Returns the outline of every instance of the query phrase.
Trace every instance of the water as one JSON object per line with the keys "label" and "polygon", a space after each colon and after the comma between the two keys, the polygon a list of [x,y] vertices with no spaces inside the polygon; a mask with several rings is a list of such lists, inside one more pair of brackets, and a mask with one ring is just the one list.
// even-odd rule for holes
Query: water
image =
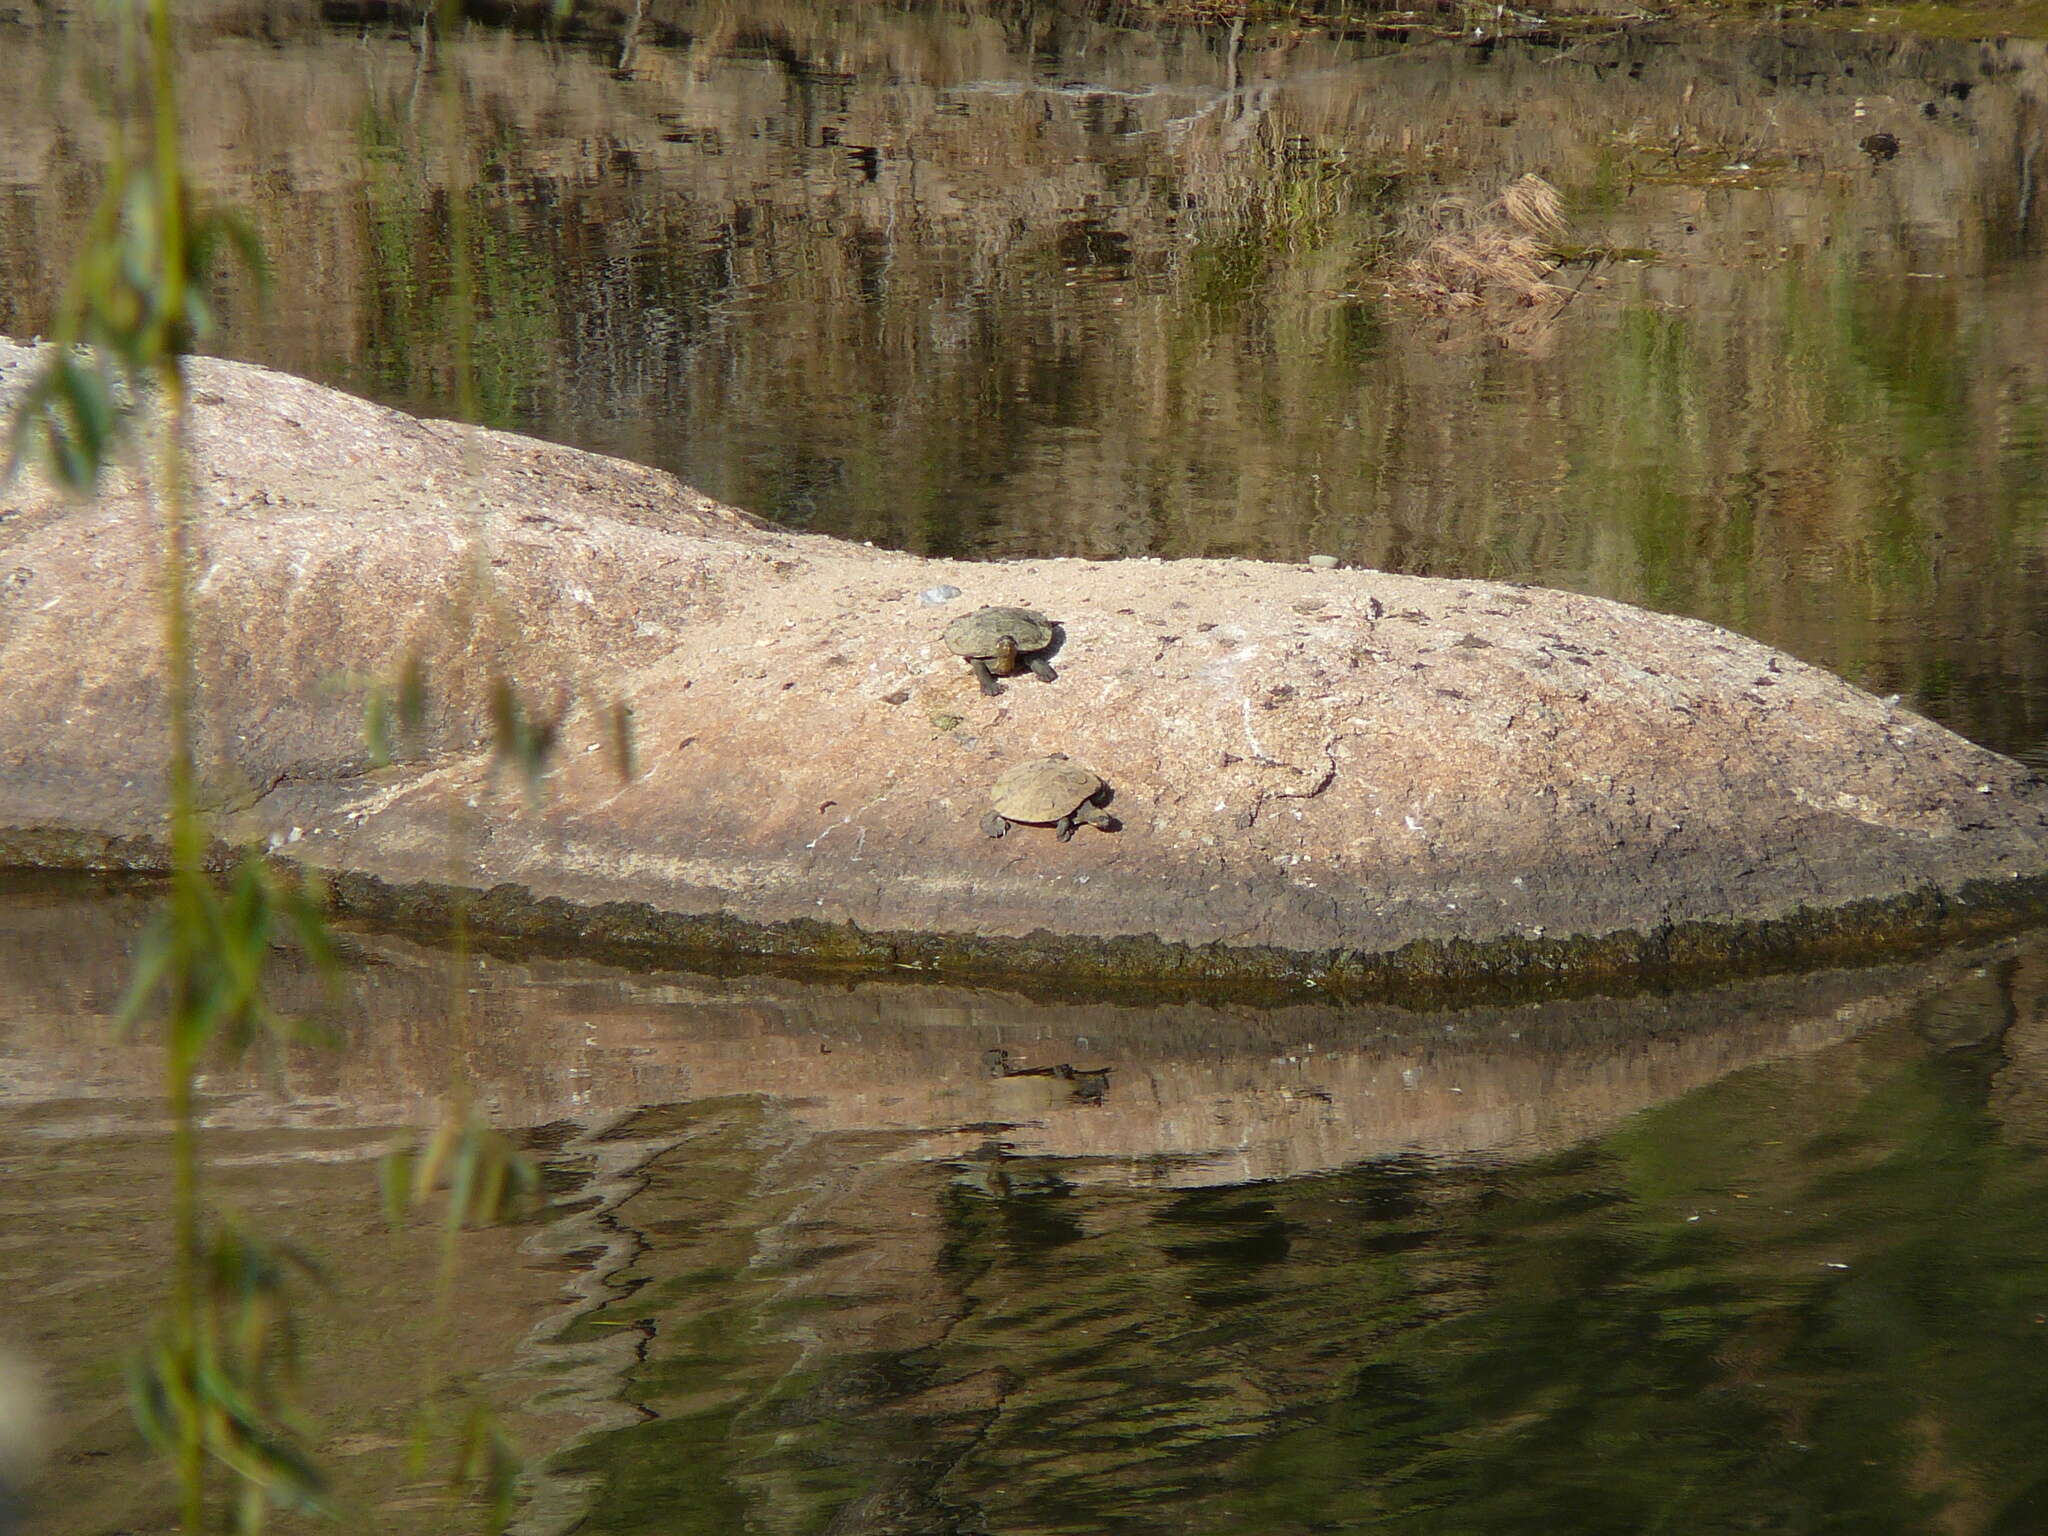
{"label": "water", "polygon": [[[1748,983],[1695,995],[1419,1015],[1373,1009],[1048,1006],[969,989],[614,972],[590,964],[453,958],[372,933],[355,936],[341,1002],[287,965],[280,998],[324,1021],[344,1045],[206,1079],[210,1178],[251,1221],[309,1246],[330,1277],[306,1302],[316,1443],[362,1529],[444,1531],[453,1517],[402,1460],[422,1358],[450,1359],[548,1467],[521,1529],[603,1532],[1280,1531],[2022,1531],[2039,1530],[2048,1300],[2048,940],[1920,965]],[[166,1497],[126,1425],[112,1362],[155,1304],[162,1261],[162,1133],[148,1043],[115,1044],[108,1014],[143,925],[145,900],[30,889],[0,897],[0,1273],[11,1336],[51,1366],[64,1410],[41,1530],[157,1529]],[[367,1159],[458,1081],[546,1162],[555,1205],[527,1225],[466,1238],[454,1338],[434,1329],[432,1232],[387,1233]]]}
{"label": "water", "polygon": [[[1525,578],[1703,615],[1787,647],[2003,749],[2048,762],[2042,527],[2048,504],[2048,264],[2037,194],[2048,61],[2041,46],[1827,28],[1576,31],[1473,43],[1372,28],[1189,27],[1078,5],[652,4],[629,30],[480,17],[434,56],[456,81],[465,172],[452,171],[437,68],[381,7],[183,6],[191,144],[201,183],[257,222],[278,274],[270,300],[227,283],[224,350],[435,415],[456,411],[456,340],[472,343],[484,420],[667,466],[735,504],[823,532],[948,554],[1333,556],[1402,571]],[[292,974],[285,1001],[328,1019],[346,1047],[207,1080],[212,1176],[251,1218],[320,1252],[334,1295],[307,1298],[315,1438],[363,1529],[441,1532],[452,1518],[403,1457],[421,1360],[448,1359],[542,1461],[522,1530],[685,1531],[2035,1532],[2047,1528],[2048,952],[2037,939],[1930,963],[1649,998],[1455,1014],[1047,1005],[969,989],[618,973],[568,962],[450,957],[360,934],[341,1003]],[[61,1405],[39,1528],[76,1533],[163,1527],[167,1500],[124,1418],[116,1367],[160,1289],[163,1140],[152,1051],[110,1029],[142,919],[140,898],[33,889],[0,894],[0,1331],[49,1365]],[[92,90],[113,43],[90,13],[0,13],[0,331],[44,329],[100,176]],[[457,1081],[547,1163],[557,1204],[524,1227],[466,1237],[455,1333],[437,1330],[431,1237],[383,1231],[368,1163]],[[1531,171],[1563,191],[1571,302],[1453,312],[1401,295],[1427,242]],[[452,318],[454,209],[474,233],[475,325]]]}

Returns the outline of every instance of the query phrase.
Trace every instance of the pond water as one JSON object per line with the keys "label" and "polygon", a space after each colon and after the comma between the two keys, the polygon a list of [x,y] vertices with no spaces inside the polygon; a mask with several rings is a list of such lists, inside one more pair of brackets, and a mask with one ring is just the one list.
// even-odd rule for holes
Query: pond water
{"label": "pond water", "polygon": [[[1335,556],[1392,570],[1530,579],[1703,616],[1779,644],[1999,748],[2048,765],[2048,243],[2037,191],[2048,106],[2043,45],[1811,25],[1462,32],[1448,23],[1192,25],[1085,4],[663,3],[556,31],[509,7],[430,40],[381,4],[181,5],[190,149],[203,186],[250,214],[276,269],[268,299],[229,279],[222,349],[430,414],[459,414],[668,467],[731,503],[810,529],[943,554]],[[444,1532],[454,1517],[403,1455],[423,1361],[451,1362],[537,1459],[521,1531],[670,1532],[2041,1532],[2048,1501],[2048,939],[1899,967],[1746,983],[1696,994],[1466,1012],[1077,1005],[914,985],[622,973],[529,957],[464,960],[360,934],[339,1002],[288,970],[284,1000],[331,1022],[343,1048],[207,1080],[211,1177],[240,1210],[320,1252],[334,1293],[307,1301],[315,1438],[361,1530]],[[67,1534],[167,1528],[167,1496],[124,1418],[117,1362],[157,1302],[164,1172],[155,1054],[111,1029],[145,900],[39,888],[0,893],[0,1333],[52,1372],[58,1427],[34,1527]],[[105,164],[95,103],[119,40],[96,14],[36,4],[0,13],[0,332],[46,329]],[[455,1317],[437,1322],[432,1234],[383,1230],[369,1163],[457,1085],[544,1161],[555,1203],[526,1225],[466,1237]],[[1562,194],[1552,299],[1447,294],[1438,240],[1509,234],[1496,199],[1530,173]]]}

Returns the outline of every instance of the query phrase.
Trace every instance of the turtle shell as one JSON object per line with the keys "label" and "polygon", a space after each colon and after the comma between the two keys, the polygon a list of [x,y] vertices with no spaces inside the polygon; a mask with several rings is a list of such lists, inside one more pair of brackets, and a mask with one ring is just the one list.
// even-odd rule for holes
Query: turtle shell
{"label": "turtle shell", "polygon": [[1103,781],[1096,773],[1059,755],[1014,765],[998,778],[991,790],[991,804],[1007,820],[1030,823],[1053,823],[1075,811],[1102,789]]}
{"label": "turtle shell", "polygon": [[991,606],[963,615],[951,623],[944,633],[944,642],[954,653],[969,659],[994,657],[1002,640],[1008,638],[1018,651],[1027,653],[1044,649],[1052,643],[1054,634],[1051,621],[1043,614],[1019,607]]}

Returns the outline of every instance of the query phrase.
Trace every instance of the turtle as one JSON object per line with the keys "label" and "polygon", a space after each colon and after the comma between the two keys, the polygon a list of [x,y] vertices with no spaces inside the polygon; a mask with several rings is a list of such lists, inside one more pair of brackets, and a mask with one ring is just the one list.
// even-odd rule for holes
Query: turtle
{"label": "turtle", "polygon": [[1107,831],[1116,829],[1119,823],[1096,803],[1106,786],[1099,775],[1058,753],[1048,757],[1017,764],[1002,773],[991,789],[992,810],[982,820],[981,828],[991,838],[1005,837],[1012,823],[1056,825],[1060,842],[1070,840],[1081,822],[1091,823]]}
{"label": "turtle", "polygon": [[984,1051],[984,1066],[989,1076],[1001,1079],[1025,1077],[1048,1077],[1072,1084],[1071,1097],[1077,1102],[1099,1105],[1105,1101],[1111,1067],[1079,1068],[1064,1062],[1048,1067],[1015,1067],[1010,1064],[1010,1052],[1002,1047]]}
{"label": "turtle", "polygon": [[1012,675],[1025,667],[1045,682],[1056,681],[1056,673],[1039,653],[1052,644],[1056,636],[1052,621],[1038,611],[1012,606],[988,606],[957,618],[944,630],[944,643],[969,663],[984,693],[994,697],[1002,692],[994,677]]}

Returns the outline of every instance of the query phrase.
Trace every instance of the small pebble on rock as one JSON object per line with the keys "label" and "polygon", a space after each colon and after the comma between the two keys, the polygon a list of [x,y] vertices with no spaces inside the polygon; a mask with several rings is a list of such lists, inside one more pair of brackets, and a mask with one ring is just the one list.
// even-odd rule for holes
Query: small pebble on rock
{"label": "small pebble on rock", "polygon": [[940,605],[962,595],[959,588],[949,585],[940,585],[923,590],[919,595],[918,602],[928,605]]}
{"label": "small pebble on rock", "polygon": [[1339,568],[1341,562],[1337,557],[1325,554],[1313,554],[1307,557],[1307,562],[1310,567],[1320,570],[1333,570]]}

